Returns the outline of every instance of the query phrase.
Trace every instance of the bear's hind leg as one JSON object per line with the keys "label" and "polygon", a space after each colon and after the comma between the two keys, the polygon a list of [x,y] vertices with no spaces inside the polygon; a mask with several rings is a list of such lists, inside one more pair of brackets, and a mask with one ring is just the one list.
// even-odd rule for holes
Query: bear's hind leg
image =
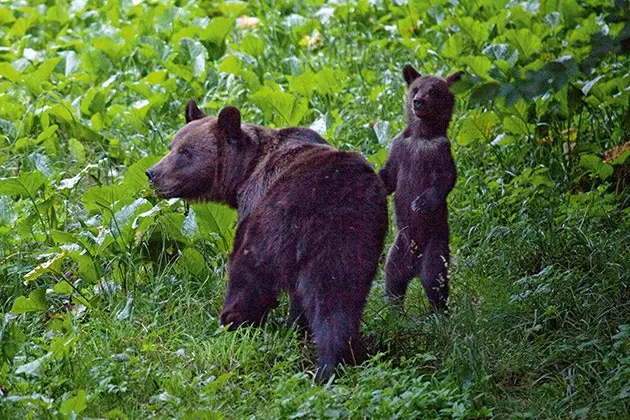
{"label": "bear's hind leg", "polygon": [[258,326],[264,323],[267,312],[278,305],[278,291],[275,287],[272,275],[267,272],[252,252],[233,255],[229,265],[229,275],[226,295],[220,317],[221,325],[231,324],[230,329],[235,329],[242,325],[249,325]]}
{"label": "bear's hind leg", "polygon": [[318,353],[318,368],[315,378],[315,382],[322,383],[327,381],[340,363],[355,363],[359,355],[355,355],[353,349],[359,342],[359,316],[343,311],[336,310],[327,314],[316,316],[311,324]]}
{"label": "bear's hind leg", "polygon": [[307,331],[308,327],[308,323],[305,312],[303,306],[301,297],[297,293],[293,292],[289,296],[289,321],[291,326],[301,331]]}
{"label": "bear's hind leg", "polygon": [[430,240],[424,250],[420,265],[419,276],[428,298],[432,312],[442,312],[446,307],[449,292],[448,275],[449,254],[448,239],[446,242],[439,240]]}
{"label": "bear's hind leg", "polygon": [[413,248],[409,240],[403,233],[399,232],[388,253],[385,269],[386,289],[386,297],[391,303],[395,304],[402,305],[408,285],[414,276],[419,260],[417,253]]}
{"label": "bear's hind leg", "polygon": [[315,379],[318,383],[326,382],[331,376],[340,363],[354,363],[362,360],[364,355],[362,349],[359,330],[361,317],[371,283],[370,277],[361,272],[365,270],[365,266],[354,267],[358,272],[349,272],[345,269],[335,270],[330,265],[330,259],[323,258],[328,264],[328,270],[322,273],[321,265],[326,264],[320,260],[316,263],[317,269],[304,270],[300,278],[297,289],[293,292],[301,298],[305,315],[308,320],[318,355],[318,367]]}

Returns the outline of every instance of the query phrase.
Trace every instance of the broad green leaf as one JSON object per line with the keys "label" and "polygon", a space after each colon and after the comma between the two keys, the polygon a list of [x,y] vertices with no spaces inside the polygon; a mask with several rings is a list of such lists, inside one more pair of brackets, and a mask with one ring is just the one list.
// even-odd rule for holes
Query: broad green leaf
{"label": "broad green leaf", "polygon": [[59,53],[63,56],[64,61],[61,65],[63,66],[63,74],[67,77],[72,74],[78,69],[79,69],[81,65],[81,61],[75,51],[63,51]]}
{"label": "broad green leaf", "polygon": [[57,66],[61,61],[64,57],[57,57],[47,60],[39,66],[37,70],[27,77],[37,79],[43,81],[49,81],[52,73]]}
{"label": "broad green leaf", "polygon": [[166,62],[162,62],[163,65],[170,73],[175,75],[187,82],[193,81],[194,76],[191,69],[175,64],[169,61],[164,61]]}
{"label": "broad green leaf", "polygon": [[265,42],[261,39],[251,34],[247,34],[243,39],[240,44],[240,50],[255,57],[257,57],[263,54],[265,50]]}
{"label": "broad green leaf", "polygon": [[230,16],[237,16],[241,14],[247,7],[247,2],[241,1],[231,0],[222,2],[218,5],[218,9],[224,14]]}
{"label": "broad green leaf", "polygon": [[74,290],[72,286],[68,281],[64,280],[55,284],[52,289],[54,293],[60,294],[69,295],[73,294]]}
{"label": "broad green leaf", "polygon": [[[94,263],[94,261],[91,256],[88,255],[79,251],[73,251],[68,254],[70,258],[77,263],[78,267],[78,273],[79,277],[91,284],[96,284],[100,280],[98,274],[97,268]],[[93,252],[104,251],[101,247],[94,247]]]}
{"label": "broad green leaf", "polygon": [[16,83],[20,81],[22,77],[21,73],[13,67],[10,63],[4,62],[0,62],[0,76],[1,76],[10,81]]}
{"label": "broad green leaf", "polygon": [[503,128],[505,132],[517,135],[521,135],[525,136],[531,134],[533,128],[519,117],[514,115],[510,115],[503,119]]}
{"label": "broad green leaf", "polygon": [[78,140],[74,138],[70,138],[68,141],[68,148],[71,155],[75,161],[77,165],[84,165],[86,158],[86,151],[82,143]]}
{"label": "broad green leaf", "polygon": [[43,312],[47,310],[49,306],[46,302],[45,297],[45,288],[41,288],[30,292],[28,299],[24,296],[20,296],[15,299],[11,308],[10,312],[14,314],[21,314],[29,312]]}
{"label": "broad green leaf", "polygon": [[264,87],[250,97],[251,101],[261,108],[266,118],[270,120],[277,126],[298,126],[308,109],[308,103],[306,99],[299,99],[289,93],[274,91],[268,87]]}
{"label": "broad green leaf", "polygon": [[38,190],[45,184],[46,180],[44,174],[39,171],[32,172],[26,172],[22,173],[17,177],[0,179],[0,195],[11,196],[17,196],[25,198],[33,197],[34,198]]}
{"label": "broad green leaf", "polygon": [[445,57],[451,59],[456,59],[461,57],[462,52],[468,50],[468,43],[462,33],[458,32],[447,38],[441,53]]}
{"label": "broad green leaf", "polygon": [[44,365],[52,356],[52,351],[43,356],[31,362],[18,366],[15,371],[16,374],[23,374],[27,376],[33,377],[37,377],[41,375],[41,371]]}
{"label": "broad green leaf", "polygon": [[236,219],[236,211],[226,206],[215,203],[195,203],[190,206],[195,211],[196,219],[200,235],[209,238],[218,234],[221,239],[220,245],[224,251],[229,250],[234,234],[234,230]]}
{"label": "broad green leaf", "polygon": [[460,130],[457,137],[458,144],[466,145],[475,140],[489,140],[494,128],[500,121],[498,117],[493,112],[482,112],[480,113],[474,113],[466,117],[464,117],[460,124]]}
{"label": "broad green leaf", "polygon": [[88,91],[82,99],[80,108],[82,113],[87,116],[104,111],[106,107],[107,96],[107,92],[99,88],[93,88]]}
{"label": "broad green leaf", "polygon": [[190,208],[182,226],[182,235],[188,237],[192,237],[197,233],[198,229],[198,225],[196,221],[194,209]]}
{"label": "broad green leaf", "polygon": [[484,104],[491,101],[495,99],[499,93],[501,85],[497,82],[493,81],[490,81],[485,83],[481,83],[474,86],[470,94],[470,100],[471,104]]}
{"label": "broad green leaf", "polygon": [[59,127],[55,124],[53,124],[40,133],[35,141],[35,142],[39,144],[47,139],[51,137],[55,134]]}
{"label": "broad green leaf", "polygon": [[63,25],[69,20],[69,16],[68,11],[66,5],[55,5],[48,8],[46,12],[46,21],[53,22],[58,24]]}
{"label": "broad green leaf", "polygon": [[182,253],[177,260],[175,264],[176,271],[180,273],[184,273],[188,272],[196,276],[202,275],[205,271],[205,257],[196,249],[191,247],[187,247]]}
{"label": "broad green leaf", "polygon": [[388,155],[388,151],[384,148],[380,148],[377,152],[369,156],[367,160],[372,164],[375,169],[376,170],[380,169],[385,163],[387,159]]}
{"label": "broad green leaf", "polygon": [[61,265],[67,256],[68,255],[68,251],[64,249],[54,257],[40,264],[24,276],[24,283],[27,285],[32,281],[40,277],[44,274],[49,272],[58,273],[60,272]]}
{"label": "broad green leaf", "polygon": [[492,63],[487,57],[483,56],[471,56],[462,58],[462,62],[468,65],[473,74],[477,75],[484,79],[490,78],[489,73],[492,67]]}
{"label": "broad green leaf", "polygon": [[[120,210],[116,212],[114,216],[115,220],[115,225],[116,229],[120,228],[121,229],[125,226],[138,211],[142,212],[148,210],[152,207],[148,201],[144,198],[138,198],[132,202],[132,203],[122,207]],[[112,226],[112,231],[114,228]]]}
{"label": "broad green leaf", "polygon": [[580,166],[599,178],[603,181],[607,179],[612,175],[614,171],[613,166],[605,163],[598,156],[594,155],[581,155],[579,164]]}
{"label": "broad green leaf", "polygon": [[86,391],[82,389],[76,390],[76,395],[67,399],[61,405],[59,409],[60,413],[68,416],[72,414],[77,415],[84,411],[87,407],[87,402]]}
{"label": "broad green leaf", "polygon": [[205,72],[205,65],[208,55],[207,51],[201,43],[190,38],[184,38],[179,42],[180,51],[183,56],[184,61],[190,63],[190,67],[192,72],[195,77],[200,78]]}
{"label": "broad green leaf", "polygon": [[204,30],[199,26],[194,26],[190,25],[192,26],[187,26],[181,29],[174,34],[171,38],[171,42],[175,43],[185,38],[193,39],[198,38],[200,33]]}
{"label": "broad green leaf", "polygon": [[58,118],[62,121],[70,124],[74,123],[76,119],[73,113],[74,110],[71,105],[65,102],[61,102],[63,103],[58,103],[52,106],[48,111],[49,114],[54,116]]}
{"label": "broad green leaf", "polygon": [[460,27],[460,31],[465,35],[471,38],[475,45],[480,48],[485,44],[488,39],[490,32],[491,22],[482,22],[473,18],[468,16],[464,16],[456,20],[457,23]]}
{"label": "broad green leaf", "polygon": [[231,18],[221,17],[214,17],[210,22],[204,31],[199,36],[200,40],[204,41],[208,41],[214,44],[222,44],[228,34],[234,26],[235,19]]}
{"label": "broad green leaf", "polygon": [[234,55],[229,55],[218,65],[217,69],[222,72],[238,75],[241,71],[243,65],[240,59]]}
{"label": "broad green leaf", "polygon": [[315,87],[318,82],[315,73],[307,71],[297,76],[286,76],[289,83],[289,91],[297,93],[306,98],[310,100],[313,94]]}
{"label": "broad green leaf", "polygon": [[541,39],[528,29],[520,29],[516,30],[508,30],[503,37],[510,42],[512,46],[516,47],[519,52],[519,56],[523,59],[529,59],[534,54],[538,53],[541,49],[542,43]]}
{"label": "broad green leaf", "polygon": [[129,190],[133,195],[145,189],[149,188],[148,181],[146,174],[147,169],[155,165],[161,158],[157,156],[147,156],[137,161],[128,168],[123,181],[123,186]]}
{"label": "broad green leaf", "polygon": [[15,18],[9,9],[3,7],[1,8],[0,9],[0,24],[3,25],[14,22],[16,20]]}
{"label": "broad green leaf", "polygon": [[82,197],[82,200],[87,210],[95,212],[102,212],[106,209],[112,210],[116,204],[129,198],[132,193],[126,186],[120,185],[114,185],[110,186],[99,186],[93,187],[85,192]]}
{"label": "broad green leaf", "polygon": [[345,72],[340,69],[334,70],[328,66],[316,74],[316,82],[315,89],[320,93],[324,95],[335,95],[339,93],[343,90],[345,80],[347,76]]}

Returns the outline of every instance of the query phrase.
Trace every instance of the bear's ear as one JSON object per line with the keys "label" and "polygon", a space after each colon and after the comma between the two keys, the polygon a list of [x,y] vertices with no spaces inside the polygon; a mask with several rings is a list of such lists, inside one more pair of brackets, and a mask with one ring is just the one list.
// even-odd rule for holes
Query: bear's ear
{"label": "bear's ear", "polygon": [[206,114],[197,107],[197,105],[194,100],[191,99],[186,105],[185,116],[186,123],[188,123],[194,120],[200,119],[206,117]]}
{"label": "bear's ear", "polygon": [[405,82],[406,81],[408,87],[415,79],[416,79],[420,77],[421,76],[417,70],[413,67],[410,65],[405,65],[403,69],[403,74]]}
{"label": "bear's ear", "polygon": [[457,81],[460,80],[463,74],[463,71],[459,71],[450,75],[445,78],[446,83],[450,86]]}
{"label": "bear's ear", "polygon": [[229,143],[237,142],[244,136],[241,128],[241,116],[239,108],[229,106],[224,108],[219,112],[218,121],[219,126]]}

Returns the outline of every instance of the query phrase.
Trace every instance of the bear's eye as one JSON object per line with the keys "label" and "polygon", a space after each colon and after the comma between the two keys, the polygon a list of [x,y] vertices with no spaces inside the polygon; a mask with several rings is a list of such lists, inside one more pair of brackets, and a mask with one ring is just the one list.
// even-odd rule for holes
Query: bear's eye
{"label": "bear's eye", "polygon": [[184,148],[183,148],[178,151],[178,154],[188,157],[190,155],[190,151],[188,149]]}

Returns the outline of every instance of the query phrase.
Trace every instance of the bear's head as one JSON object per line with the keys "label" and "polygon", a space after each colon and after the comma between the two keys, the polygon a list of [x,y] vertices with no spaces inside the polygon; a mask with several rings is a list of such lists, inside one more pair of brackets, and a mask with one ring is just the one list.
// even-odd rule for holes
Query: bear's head
{"label": "bear's head", "polygon": [[439,77],[431,76],[421,76],[417,70],[410,65],[406,65],[403,69],[403,75],[408,87],[406,107],[407,113],[408,123],[412,122],[415,118],[420,118],[428,122],[432,121],[439,122],[449,122],[452,116],[454,105],[454,97],[449,89],[452,84],[461,78],[463,72],[457,72],[443,79]]}
{"label": "bear's head", "polygon": [[242,128],[240,111],[234,107],[224,107],[217,117],[206,116],[191,99],[186,108],[185,116],[187,124],[176,133],[170,144],[168,154],[146,172],[150,184],[160,196],[167,198],[183,198],[189,200],[218,201],[224,202],[235,207],[236,194],[239,184],[248,173],[249,165],[252,162],[256,149],[250,130]]}

